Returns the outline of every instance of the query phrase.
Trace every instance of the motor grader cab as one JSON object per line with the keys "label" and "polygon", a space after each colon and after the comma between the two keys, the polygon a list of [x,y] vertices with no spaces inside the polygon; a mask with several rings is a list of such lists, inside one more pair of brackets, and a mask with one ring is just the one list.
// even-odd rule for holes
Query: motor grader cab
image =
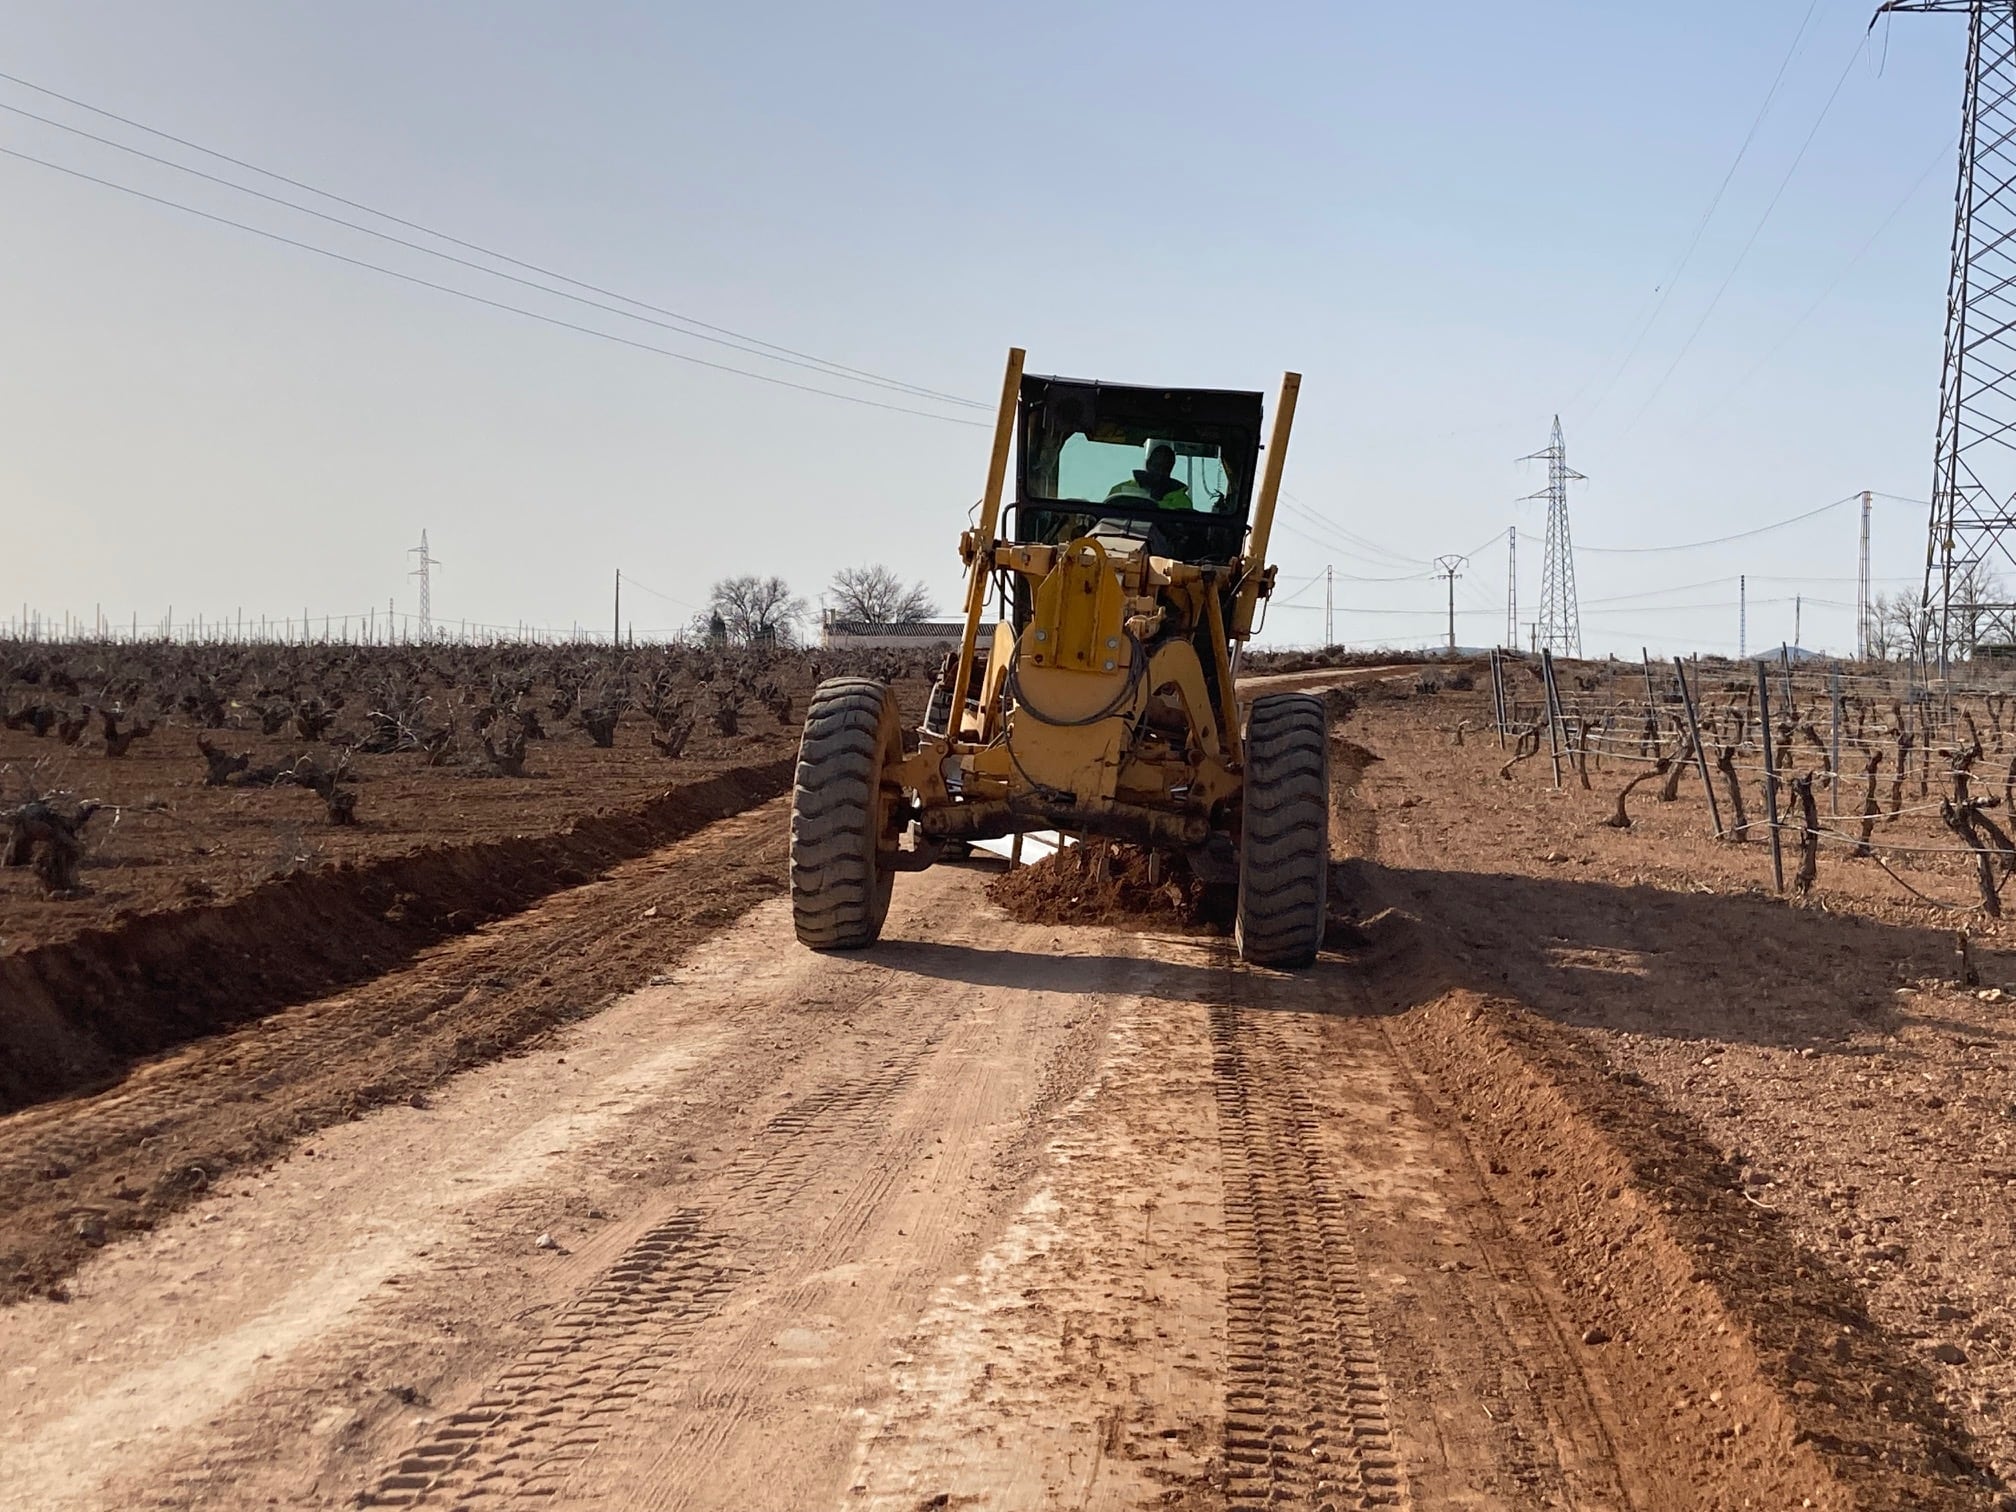
{"label": "motor grader cab", "polygon": [[[1236,941],[1243,959],[1271,967],[1308,965],[1322,937],[1328,866],[1327,722],[1321,700],[1302,694],[1260,695],[1242,720],[1235,684],[1238,656],[1275,577],[1265,555],[1300,381],[1286,374],[1264,452],[1260,393],[1134,387],[1024,375],[1018,349],[1010,353],[978,522],[959,541],[969,576],[962,641],[942,672],[911,748],[891,690],[870,678],[822,682],[810,706],[797,768],[792,820],[791,891],[797,938],[817,950],[866,946],[880,935],[896,872],[925,869],[962,843],[1039,830],[1118,839],[1183,858],[1206,883],[1237,884]],[[1010,449],[1016,454],[1013,499],[1006,499]]]}

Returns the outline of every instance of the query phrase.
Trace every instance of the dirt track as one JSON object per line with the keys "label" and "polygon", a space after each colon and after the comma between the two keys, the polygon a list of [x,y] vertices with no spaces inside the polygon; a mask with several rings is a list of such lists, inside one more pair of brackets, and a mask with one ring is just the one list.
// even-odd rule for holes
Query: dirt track
{"label": "dirt track", "polygon": [[[105,1092],[0,1119],[0,1168],[60,1135],[90,1138],[47,1198],[15,1207],[0,1237],[55,1227],[75,1257],[75,1225],[132,1202],[122,1164],[278,1110],[306,1133],[270,1141],[148,1231],[100,1251],[58,1292],[0,1312],[1,1507],[453,1506],[802,1507],[1986,1507],[1995,1503],[1922,1374],[1863,1312],[1855,1290],[1738,1190],[1695,1125],[1567,1032],[1465,974],[1429,875],[1350,865],[1342,878],[1361,915],[1313,973],[1290,977],[1239,970],[1214,939],[1010,923],[984,901],[981,865],[903,879],[884,946],[844,959],[798,951],[775,882],[782,814],[771,803],[422,955],[364,990],[193,1045]],[[324,1104],[362,1044],[315,1039],[314,1022],[350,1023],[392,1074],[431,1027],[442,1047],[416,1087],[475,1059],[454,1030],[571,997],[579,1010],[657,967],[652,983],[538,1042],[351,1121]],[[150,1094],[187,1108],[118,1142],[101,1135]],[[1376,851],[1377,804],[1345,805],[1353,851]],[[260,1039],[305,1034],[303,1055],[261,1054]]]}
{"label": "dirt track", "polygon": [[[941,872],[906,890],[889,946],[839,962],[784,948],[785,912],[771,903],[650,987],[541,1052],[469,1074],[431,1103],[346,1126],[85,1272],[73,1303],[16,1309],[4,1327],[18,1506],[331,1504],[368,1489],[379,1502],[499,1503],[543,1490],[640,1506],[917,1506],[940,1494],[992,1493],[1006,1504],[1137,1503],[1170,1491],[1195,1504],[1342,1494],[1371,1505],[1437,1504],[1458,1488],[1503,1504],[1618,1505],[1618,1470],[1573,1358],[1534,1279],[1491,1258],[1497,1236],[1460,1149],[1420,1108],[1375,1022],[1320,1014],[1322,985],[1236,973],[1218,947],[1000,924],[976,910],[981,874]],[[1431,1345],[1385,1361],[1383,1344],[1432,1319]]]}

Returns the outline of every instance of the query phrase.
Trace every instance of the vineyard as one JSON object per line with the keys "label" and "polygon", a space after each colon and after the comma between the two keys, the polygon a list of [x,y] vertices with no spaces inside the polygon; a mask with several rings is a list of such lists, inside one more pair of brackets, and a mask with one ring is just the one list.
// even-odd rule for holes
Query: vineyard
{"label": "vineyard", "polygon": [[[1614,788],[1610,827],[1631,830],[1655,807],[1675,804],[1701,832],[1729,845],[1758,847],[1760,880],[1803,897],[1847,867],[1883,873],[1901,896],[1945,912],[2001,917],[2001,894],[2016,867],[2009,815],[2016,807],[2016,730],[2010,727],[2015,678],[1927,681],[1911,665],[1805,668],[1785,661],[1563,664],[1505,656],[1490,663],[1491,717],[1483,726],[1505,752],[1498,776],[1509,783],[1539,775],[1553,787]],[[1465,721],[1453,737],[1473,736]]]}
{"label": "vineyard", "polygon": [[789,753],[809,689],[823,676],[859,670],[896,680],[920,708],[929,659],[885,651],[825,655],[663,647],[615,652],[599,647],[86,644],[52,645],[0,641],[0,818],[6,825],[0,891],[0,948],[21,949],[121,915],[223,900],[304,869],[565,826],[574,816],[634,806],[671,787]]}

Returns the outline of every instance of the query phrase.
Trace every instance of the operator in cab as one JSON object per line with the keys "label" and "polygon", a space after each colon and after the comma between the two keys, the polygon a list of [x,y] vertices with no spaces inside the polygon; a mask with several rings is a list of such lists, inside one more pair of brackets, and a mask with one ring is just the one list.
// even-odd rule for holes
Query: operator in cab
{"label": "operator in cab", "polygon": [[1187,489],[1172,477],[1175,455],[1173,447],[1164,441],[1150,445],[1144,468],[1134,470],[1130,477],[1115,485],[1107,495],[1108,500],[1142,500],[1154,503],[1163,509],[1193,510],[1195,506]]}

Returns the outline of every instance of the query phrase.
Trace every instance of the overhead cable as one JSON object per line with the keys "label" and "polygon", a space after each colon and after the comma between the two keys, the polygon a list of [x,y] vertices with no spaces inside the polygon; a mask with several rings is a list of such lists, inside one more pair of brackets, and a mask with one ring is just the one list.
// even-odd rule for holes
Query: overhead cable
{"label": "overhead cable", "polygon": [[[686,315],[559,272],[393,214],[91,104],[11,74],[0,72],[0,79],[192,151],[464,249],[696,328],[686,333],[704,339],[702,331],[744,342],[784,358],[799,359],[794,365],[813,364],[832,373],[968,407],[990,410],[986,402],[929,388],[824,359],[810,353],[774,343]],[[205,178],[213,176],[150,154],[11,106],[2,107],[57,127]],[[212,180],[243,192],[272,198],[248,187],[220,179]],[[322,214],[304,207],[291,206],[311,214]],[[385,234],[357,227],[373,235]],[[509,276],[486,269],[497,277]]]}
{"label": "overhead cable", "polygon": [[[1702,214],[1679,261],[1657,291],[1657,305],[1639,327],[1623,359],[1618,364],[1589,413],[1600,409],[1642,346],[1644,338],[1656,324],[1698,248],[1704,234],[1768,114],[1784,78],[1805,37],[1819,0],[1809,0],[1808,8],[1735,155]],[[1573,412],[1580,391],[1567,407]]]}
{"label": "overhead cable", "polygon": [[1651,546],[1610,548],[1579,546],[1575,548],[1578,553],[1616,554],[1641,554],[1686,551],[1724,544],[1753,537],[1799,523],[1858,500],[1860,492],[1783,520],[1726,536],[1701,541]]}
{"label": "overhead cable", "polygon": [[1730,269],[1684,343],[1626,428],[1628,433],[1651,407],[1693,347],[1751,252],[1801,165],[1866,45],[1866,34],[1847,61],[1807,135]]}
{"label": "overhead cable", "polygon": [[171,209],[372,272],[501,311],[715,371],[732,374],[776,386],[874,408],[972,428],[989,429],[988,422],[962,419],[806,384],[694,356],[490,298],[201,209],[10,148],[0,147],[3,155]]}

